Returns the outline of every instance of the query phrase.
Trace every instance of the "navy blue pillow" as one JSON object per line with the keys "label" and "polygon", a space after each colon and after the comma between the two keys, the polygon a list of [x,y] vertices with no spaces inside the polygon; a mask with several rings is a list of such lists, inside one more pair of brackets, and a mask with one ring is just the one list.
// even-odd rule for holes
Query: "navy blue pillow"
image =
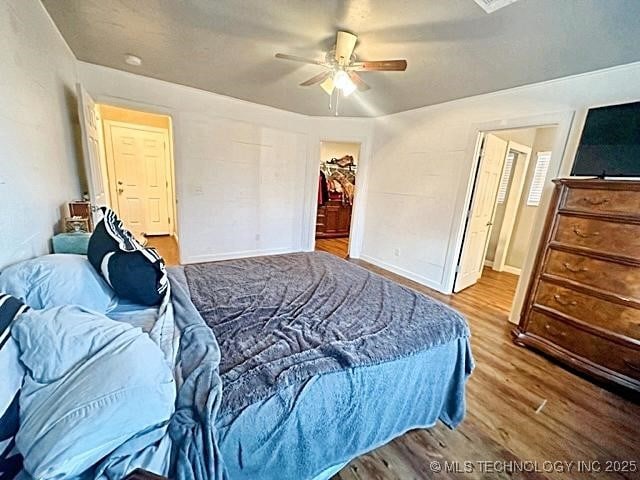
{"label": "navy blue pillow", "polygon": [[114,212],[108,208],[102,207],[104,218],[97,224],[89,242],[87,256],[93,267],[103,276],[119,297],[124,298],[138,304],[151,306],[159,304],[162,300],[168,288],[168,281],[164,261],[157,253],[155,249],[143,247],[123,225]]}
{"label": "navy blue pillow", "polygon": [[15,319],[29,308],[16,298],[9,295],[0,293],[0,374],[3,384],[0,394],[0,479],[5,480],[14,478],[22,468],[22,456],[16,451],[14,438],[19,428],[19,395],[24,375],[24,369],[19,359],[19,351],[16,343],[11,336],[11,327]]}

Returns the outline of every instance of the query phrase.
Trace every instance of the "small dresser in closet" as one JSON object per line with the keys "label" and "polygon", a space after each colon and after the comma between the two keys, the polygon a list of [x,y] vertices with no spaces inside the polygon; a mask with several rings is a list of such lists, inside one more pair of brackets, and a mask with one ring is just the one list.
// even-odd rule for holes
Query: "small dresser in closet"
{"label": "small dresser in closet", "polygon": [[615,180],[583,179],[560,179],[554,181],[556,187],[522,312],[520,322],[514,333],[516,343],[537,349],[571,366],[598,378],[640,391],[640,182]]}

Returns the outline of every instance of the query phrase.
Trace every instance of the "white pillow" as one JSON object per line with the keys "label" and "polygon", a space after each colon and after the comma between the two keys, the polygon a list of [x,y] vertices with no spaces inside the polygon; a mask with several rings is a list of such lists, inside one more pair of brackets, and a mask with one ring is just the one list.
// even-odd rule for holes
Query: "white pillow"
{"label": "white pillow", "polygon": [[5,292],[18,298],[34,309],[43,309],[66,305],[78,305],[90,310],[105,313],[110,311],[117,306],[117,297],[114,291],[95,270],[84,255],[62,254],[51,254],[20,262],[4,269],[0,274],[0,291]]}

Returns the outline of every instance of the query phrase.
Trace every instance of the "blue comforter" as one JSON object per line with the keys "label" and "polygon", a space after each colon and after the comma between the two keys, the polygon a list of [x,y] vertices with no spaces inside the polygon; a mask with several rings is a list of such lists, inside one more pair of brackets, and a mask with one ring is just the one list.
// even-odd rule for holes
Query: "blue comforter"
{"label": "blue comforter", "polygon": [[170,270],[175,322],[181,333],[178,371],[181,379],[175,415],[169,429],[176,451],[174,475],[179,479],[268,478],[309,479],[331,466],[342,463],[385,443],[410,429],[431,426],[439,419],[454,428],[464,417],[464,386],[473,366],[468,340],[469,330],[461,316],[447,306],[330,255],[310,253],[227,261]]}

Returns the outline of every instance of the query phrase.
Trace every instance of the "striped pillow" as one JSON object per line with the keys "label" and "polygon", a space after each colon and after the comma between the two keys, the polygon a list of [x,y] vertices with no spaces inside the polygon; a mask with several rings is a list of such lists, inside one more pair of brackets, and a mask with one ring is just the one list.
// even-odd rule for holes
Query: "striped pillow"
{"label": "striped pillow", "polygon": [[6,294],[0,293],[0,372],[2,372],[2,382],[0,382],[0,480],[13,479],[22,468],[22,458],[16,451],[14,438],[18,430],[19,424],[19,393],[23,380],[25,372],[19,360],[19,351],[16,343],[10,335],[11,326],[17,317],[30,308],[15,298]]}
{"label": "striped pillow", "polygon": [[129,231],[124,228],[123,224],[112,210],[103,207],[104,218],[96,225],[89,242],[87,255],[90,262],[97,272],[103,276],[119,297],[132,301],[138,304],[153,306],[160,303],[168,289],[168,281],[164,261],[154,249],[142,246]]}

